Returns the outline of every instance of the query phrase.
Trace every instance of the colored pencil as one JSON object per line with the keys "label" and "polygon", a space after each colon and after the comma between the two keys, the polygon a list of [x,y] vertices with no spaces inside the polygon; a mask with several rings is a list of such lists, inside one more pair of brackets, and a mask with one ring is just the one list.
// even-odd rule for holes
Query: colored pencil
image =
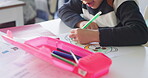
{"label": "colored pencil", "polygon": [[101,10],[100,12],[99,12],[90,20],[81,28],[84,29],[90,25],[94,20],[100,16],[100,14],[102,14]]}
{"label": "colored pencil", "polygon": [[74,66],[76,66],[76,64],[71,61],[68,60],[55,54],[53,53],[51,53],[51,55],[65,62]]}

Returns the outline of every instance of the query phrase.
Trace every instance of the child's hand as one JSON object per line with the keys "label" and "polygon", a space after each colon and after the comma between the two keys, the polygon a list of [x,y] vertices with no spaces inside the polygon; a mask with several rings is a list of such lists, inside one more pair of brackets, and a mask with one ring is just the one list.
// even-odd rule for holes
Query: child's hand
{"label": "child's hand", "polygon": [[[98,25],[94,22],[93,22],[87,27],[85,28],[87,29],[98,29]],[[89,21],[82,21],[78,23],[77,26],[77,27],[81,28]]]}
{"label": "child's hand", "polygon": [[73,29],[71,30],[71,34],[68,36],[71,38],[73,38],[73,40],[81,44],[87,44],[91,42],[100,42],[99,34],[98,30],[92,30],[84,29],[76,28],[78,29]]}

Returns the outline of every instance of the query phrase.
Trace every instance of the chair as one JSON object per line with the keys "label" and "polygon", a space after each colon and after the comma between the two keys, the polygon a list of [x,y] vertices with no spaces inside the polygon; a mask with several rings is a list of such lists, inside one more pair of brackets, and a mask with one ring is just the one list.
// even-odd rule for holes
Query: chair
{"label": "chair", "polygon": [[47,0],[48,2],[49,15],[49,19],[51,20],[54,19],[54,16],[58,8],[58,1],[62,1],[60,0]]}
{"label": "chair", "polygon": [[144,18],[145,20],[148,19],[148,6],[146,6],[144,13]]}

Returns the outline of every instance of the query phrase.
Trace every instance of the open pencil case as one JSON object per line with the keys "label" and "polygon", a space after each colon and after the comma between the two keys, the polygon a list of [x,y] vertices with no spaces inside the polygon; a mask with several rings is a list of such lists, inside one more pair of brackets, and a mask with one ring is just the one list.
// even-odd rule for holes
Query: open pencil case
{"label": "open pencil case", "polygon": [[[112,62],[110,58],[109,58],[105,55],[102,53],[93,53],[89,51],[75,45],[62,41],[61,40],[48,37],[39,37],[25,41],[24,43],[20,43],[20,42],[14,40],[12,36],[12,34],[8,33],[10,34],[4,35],[2,36],[4,40],[22,49],[39,58],[56,66],[66,70],[74,73],[82,77],[83,78],[99,78],[99,77],[108,73]],[[74,64],[76,65],[72,65],[54,57],[51,54],[52,51],[57,51],[57,48],[59,48],[69,52],[71,51],[75,54],[81,57],[78,61],[79,62]]]}

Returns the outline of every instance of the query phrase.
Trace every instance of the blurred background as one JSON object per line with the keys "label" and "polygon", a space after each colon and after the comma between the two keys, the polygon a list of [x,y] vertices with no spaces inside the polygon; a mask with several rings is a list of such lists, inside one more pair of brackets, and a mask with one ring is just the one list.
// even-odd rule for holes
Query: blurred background
{"label": "blurred background", "polygon": [[[23,7],[24,23],[24,25],[32,24],[41,22],[51,20],[56,19],[58,18],[57,14],[57,10],[65,3],[69,0],[0,0],[0,7],[4,5],[2,4],[6,4],[7,2],[14,1],[21,1],[25,2],[25,5]],[[148,1],[148,0],[137,0],[140,8],[141,13],[144,15],[145,9],[148,4],[147,5]],[[15,25],[13,21],[12,22],[6,23],[4,23],[0,24],[0,28],[11,26],[14,26]],[[0,20],[4,20],[2,19],[0,18]]]}

